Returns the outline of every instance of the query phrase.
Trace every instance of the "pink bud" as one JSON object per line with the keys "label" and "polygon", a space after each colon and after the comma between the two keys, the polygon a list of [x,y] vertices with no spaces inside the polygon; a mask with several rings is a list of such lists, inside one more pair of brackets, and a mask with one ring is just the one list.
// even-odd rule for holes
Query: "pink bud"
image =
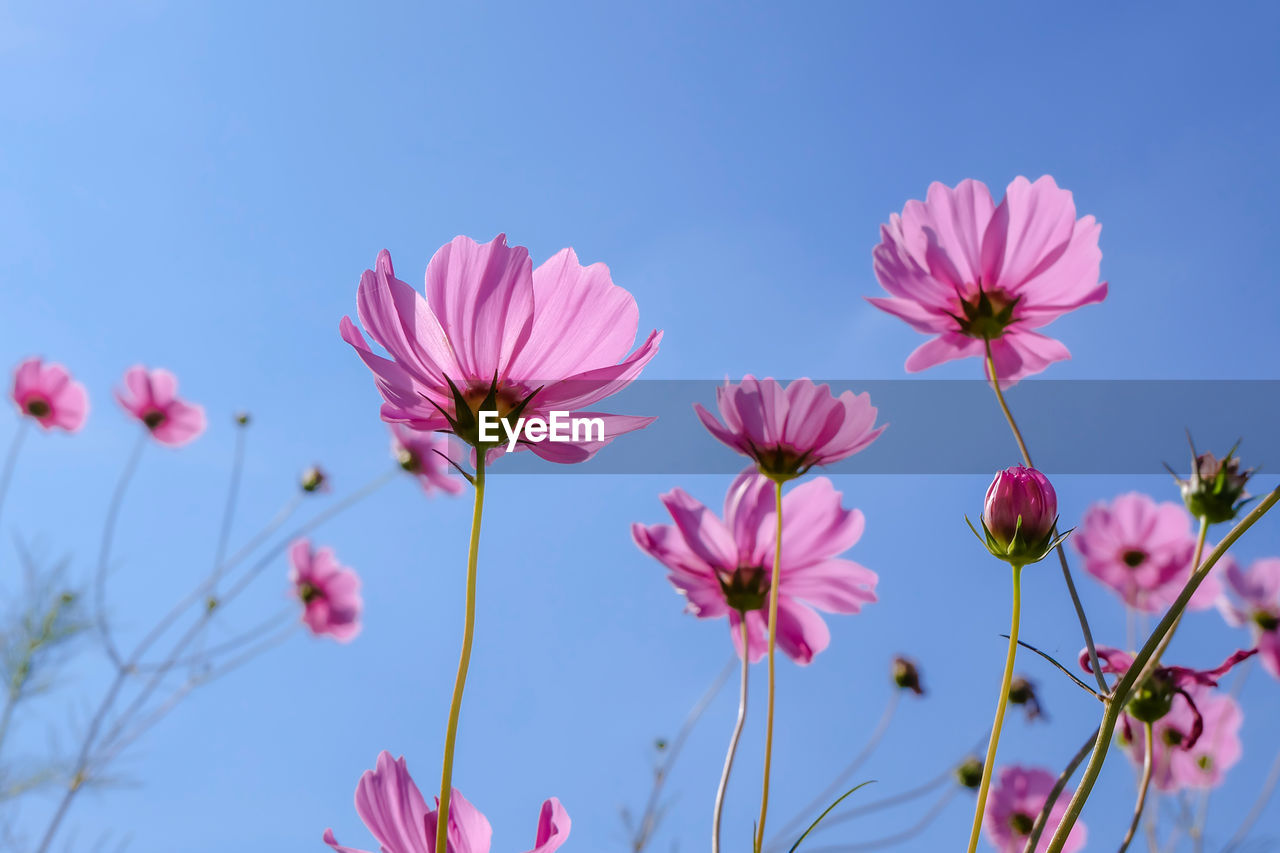
{"label": "pink bud", "polygon": [[1013,542],[1016,534],[1020,542],[1037,543],[1047,539],[1057,521],[1057,503],[1056,494],[1049,480],[1040,472],[1035,469],[1022,466],[1015,466],[997,473],[986,494],[983,519],[992,537],[1004,546]]}

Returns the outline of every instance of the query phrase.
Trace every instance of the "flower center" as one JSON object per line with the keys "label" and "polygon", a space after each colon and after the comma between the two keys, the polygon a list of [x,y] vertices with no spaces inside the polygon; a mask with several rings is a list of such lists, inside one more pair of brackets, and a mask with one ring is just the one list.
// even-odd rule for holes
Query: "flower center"
{"label": "flower center", "polygon": [[769,580],[763,567],[739,567],[733,571],[720,574],[719,579],[722,591],[729,606],[741,613],[762,609],[767,599],[769,587]]}
{"label": "flower center", "polygon": [[1148,555],[1143,551],[1139,549],[1130,549],[1123,552],[1122,557],[1123,562],[1130,568],[1136,568],[1146,561]]}
{"label": "flower center", "polygon": [[1185,738],[1184,733],[1172,728],[1166,728],[1161,735],[1161,740],[1167,745],[1172,747],[1181,745]]}
{"label": "flower center", "polygon": [[1198,757],[1196,761],[1197,765],[1203,770],[1207,772],[1210,771],[1213,765],[1213,757],[1207,754],[1205,754]]}
{"label": "flower center", "polygon": [[1028,814],[1021,812],[1015,812],[1009,819],[1009,823],[1014,832],[1019,836],[1025,836],[1029,835],[1034,825],[1034,819]]}
{"label": "flower center", "polygon": [[418,472],[422,466],[422,462],[416,454],[407,448],[402,447],[397,450],[396,458],[398,463],[403,470],[412,473]]}
{"label": "flower center", "polygon": [[298,595],[304,604],[309,604],[318,599],[324,598],[324,594],[321,589],[309,582],[304,582],[298,585]]}
{"label": "flower center", "polygon": [[1253,620],[1257,626],[1266,632],[1274,632],[1280,628],[1280,616],[1274,613],[1263,610],[1259,610],[1254,613]]}
{"label": "flower center", "polygon": [[48,401],[40,397],[33,397],[27,401],[25,408],[26,412],[33,417],[40,418],[48,416],[51,411],[51,406]]}
{"label": "flower center", "polygon": [[967,299],[961,298],[959,307],[962,314],[951,314],[957,322],[962,333],[971,337],[989,340],[1001,337],[1009,325],[1014,322],[1013,312],[1019,297],[1011,297],[998,290],[991,291],[983,289],[980,282],[977,286],[977,293]]}
{"label": "flower center", "polygon": [[148,429],[153,431],[163,424],[167,419],[167,415],[163,412],[156,409],[148,410],[141,419]]}

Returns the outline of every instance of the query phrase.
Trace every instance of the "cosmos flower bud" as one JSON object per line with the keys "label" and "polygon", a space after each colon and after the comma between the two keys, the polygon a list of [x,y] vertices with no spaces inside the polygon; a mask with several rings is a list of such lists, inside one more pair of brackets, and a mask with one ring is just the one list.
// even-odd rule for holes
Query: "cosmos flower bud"
{"label": "cosmos flower bud", "polygon": [[1034,682],[1022,676],[1016,676],[1011,683],[1008,698],[1011,704],[1022,707],[1025,711],[1027,720],[1031,721],[1046,716],[1040,703]]}
{"label": "cosmos flower bud", "polygon": [[921,683],[919,669],[913,661],[903,656],[897,656],[892,663],[892,677],[894,682],[899,688],[910,691],[917,695],[924,695],[924,690]]}
{"label": "cosmos flower bud", "polygon": [[964,787],[971,789],[976,789],[980,786],[984,765],[979,758],[970,756],[957,767],[955,773],[957,781]]}
{"label": "cosmos flower bud", "polygon": [[1194,444],[1192,448],[1193,460],[1191,476],[1184,480],[1175,476],[1187,509],[1197,518],[1203,518],[1210,524],[1232,521],[1249,499],[1244,487],[1254,470],[1240,470],[1240,461],[1234,454],[1234,446],[1221,461],[1211,453],[1196,454]]}
{"label": "cosmos flower bud", "polygon": [[1036,469],[1016,465],[997,473],[987,491],[981,522],[984,534],[976,533],[993,555],[1012,564],[1021,566],[1037,562],[1045,557],[1067,534],[1054,538],[1057,519],[1057,496],[1048,479]]}
{"label": "cosmos flower bud", "polygon": [[325,471],[318,466],[313,465],[305,470],[302,474],[300,480],[300,485],[304,492],[311,493],[328,490],[328,477]]}
{"label": "cosmos flower bud", "polygon": [[1154,723],[1170,713],[1174,698],[1178,691],[1176,682],[1168,669],[1157,669],[1133,691],[1132,697],[1126,707],[1126,711],[1139,722]]}
{"label": "cosmos flower bud", "polygon": [[250,413],[242,411],[237,413],[234,418],[235,422],[238,426],[245,426],[249,425],[251,418]]}

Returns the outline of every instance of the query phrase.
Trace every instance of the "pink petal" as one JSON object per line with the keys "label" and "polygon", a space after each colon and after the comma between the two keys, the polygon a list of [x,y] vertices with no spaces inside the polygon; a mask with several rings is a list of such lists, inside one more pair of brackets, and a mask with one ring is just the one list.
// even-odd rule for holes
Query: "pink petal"
{"label": "pink petal", "polygon": [[1019,175],[1007,188],[1005,197],[991,218],[982,242],[982,274],[984,283],[1015,296],[1024,283],[1038,275],[1063,256],[1075,229],[1075,207],[1070,192],[1059,188],[1051,176],[1042,176],[1034,184]]}
{"label": "pink petal", "polygon": [[983,356],[985,352],[983,341],[955,332],[948,332],[926,342],[913,351],[906,361],[905,368],[908,372],[919,372],[947,361],[976,356]]}
{"label": "pink petal", "polygon": [[812,662],[813,657],[826,648],[830,640],[830,633],[823,619],[811,608],[783,593],[779,598],[777,635],[776,639],[779,648],[800,665],[807,665]]}
{"label": "pink petal", "polygon": [[553,797],[545,801],[540,810],[535,845],[528,853],[552,853],[560,847],[568,837],[572,825],[568,814],[558,799]]}
{"label": "pink petal", "polygon": [[983,235],[993,214],[994,204],[986,185],[968,178],[953,189],[937,182],[930,185],[925,202],[910,201],[903,207],[902,226],[916,257],[929,256],[931,271],[937,276],[940,272],[936,265],[941,258],[946,258],[947,276],[957,284],[974,284],[979,278]]}
{"label": "pink petal", "polygon": [[409,773],[403,757],[393,760],[389,752],[383,751],[378,757],[375,770],[364,773],[357,787],[355,799],[356,810],[370,832],[386,850],[396,853],[431,853],[423,827],[428,811],[425,801]]}

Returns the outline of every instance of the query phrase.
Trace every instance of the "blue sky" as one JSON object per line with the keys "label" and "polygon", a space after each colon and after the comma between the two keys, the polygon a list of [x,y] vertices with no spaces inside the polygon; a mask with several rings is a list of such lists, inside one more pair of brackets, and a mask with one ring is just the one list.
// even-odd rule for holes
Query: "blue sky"
{"label": "blue sky", "polygon": [[[94,407],[84,434],[29,443],[2,526],[89,571],[104,506],[133,434],[108,391],[136,361],[169,367],[212,417],[208,435],[180,453],[149,448],[123,516],[111,602],[126,635],[190,584],[211,562],[236,409],[255,415],[236,537],[241,541],[288,499],[297,470],[318,460],[332,471],[339,494],[376,475],[388,461],[373,382],[336,333],[361,271],[386,247],[413,283],[436,247],[460,232],[484,240],[503,230],[539,259],[568,244],[586,261],[605,261],[639,302],[642,328],[667,332],[647,377],[709,379],[753,373],[893,379],[920,336],[861,301],[877,291],[869,260],[880,222],[933,182],[977,177],[1000,189],[1015,175],[1053,174],[1100,222],[1109,299],[1054,324],[1075,357],[1050,378],[1278,378],[1272,348],[1280,306],[1273,261],[1279,187],[1276,11],[1167,4],[1158,12],[1083,3],[1064,10],[1015,4],[167,3],[0,5],[0,360],[40,353],[67,363],[90,388]],[[558,794],[574,818],[572,850],[624,850],[617,809],[643,801],[650,741],[671,731],[727,658],[727,630],[686,617],[658,569],[629,543],[629,522],[662,520],[658,494],[680,484],[717,506],[729,476],[495,477],[482,542],[480,630],[460,740],[457,784],[495,823],[497,851],[528,848],[540,799]],[[382,748],[405,754],[427,791],[434,785],[458,642],[468,500],[424,500],[411,483],[398,481],[319,535],[366,578],[367,631],[348,648],[302,638],[191,699],[122,766],[130,783],[81,798],[71,822],[82,841],[109,829],[132,836],[132,849],[317,851],[326,825],[348,843],[366,843],[350,802],[356,779]],[[866,773],[886,795],[936,773],[987,727],[1003,649],[1008,582],[975,545],[960,516],[978,512],[986,477],[838,476],[869,528],[851,556],[880,572],[882,602],[856,617],[832,618],[833,644],[808,670],[781,667],[775,826],[860,747],[888,696],[888,658],[903,650],[921,659],[932,695],[904,706]],[[705,716],[670,784],[671,811],[654,850],[702,846],[734,701],[727,691]],[[1212,812],[1218,833],[1234,828],[1279,746],[1280,685],[1256,673],[1246,686],[1246,754]],[[1053,725],[1012,724],[1001,758],[1060,765],[1094,724],[1094,703],[1028,659],[1043,686]],[[1070,658],[1080,643],[1056,568],[1027,572],[1027,639]],[[745,845],[754,815],[762,717],[753,715],[727,812],[729,845]],[[1060,477],[1063,520],[1076,520],[1091,501],[1136,488],[1173,497],[1162,477]],[[1119,836],[1130,807],[1131,771],[1117,756],[1085,818],[1102,840]],[[1191,620],[1175,646],[1190,664],[1215,664],[1240,638],[1209,613]],[[968,828],[969,798],[961,795],[912,849],[953,848]],[[1120,643],[1124,618],[1106,592],[1081,579],[1100,636]],[[911,823],[911,810],[849,824],[829,840],[868,840]],[[283,560],[232,622],[274,610],[284,598]],[[1243,557],[1280,553],[1280,523],[1268,520],[1241,544]],[[35,746],[69,714],[54,704],[16,736]],[[1034,446],[1074,440],[1065,415],[1061,429],[1027,437]],[[931,378],[975,377],[969,361],[936,369]],[[32,832],[49,804],[32,803],[18,818]]]}

